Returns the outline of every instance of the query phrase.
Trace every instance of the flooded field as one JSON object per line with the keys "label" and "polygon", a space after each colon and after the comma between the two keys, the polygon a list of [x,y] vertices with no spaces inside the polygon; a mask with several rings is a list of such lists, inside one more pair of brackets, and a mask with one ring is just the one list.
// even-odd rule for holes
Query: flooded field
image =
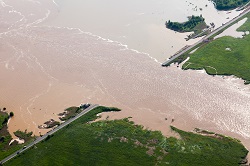
{"label": "flooded field", "polygon": [[[86,12],[91,10],[91,6],[100,1],[85,1],[86,5],[79,1],[75,1],[72,5],[86,7],[87,11],[82,8],[80,12],[72,8],[70,1],[62,1],[58,3],[49,0],[37,1],[24,0],[17,2],[13,0],[0,0],[0,9],[1,13],[0,20],[1,27],[0,32],[0,107],[5,107],[16,114],[9,124],[9,129],[12,133],[18,129],[32,131],[36,134],[40,133],[37,126],[52,118],[57,120],[57,114],[61,112],[66,108],[73,105],[78,105],[83,102],[96,103],[102,105],[120,107],[123,111],[119,113],[109,114],[110,118],[117,118],[132,117],[134,121],[151,129],[161,130],[165,135],[169,135],[169,125],[172,124],[181,129],[190,130],[197,127],[226,134],[241,139],[249,149],[250,129],[250,86],[243,86],[243,81],[232,77],[225,78],[208,76],[201,71],[183,71],[175,65],[168,68],[162,68],[159,63],[163,59],[163,54],[153,54],[154,51],[159,52],[156,47],[150,45],[156,41],[146,37],[160,32],[153,30],[148,34],[141,30],[139,25],[131,28],[138,32],[130,32],[127,28],[123,33],[116,23],[117,17],[103,21],[107,27],[108,31],[102,31],[101,27],[93,25],[97,23],[95,14],[91,15],[92,20],[96,20],[92,25],[87,21],[91,21]],[[166,48],[159,46],[164,51],[174,43],[180,48],[186,45],[182,34],[176,34],[172,32],[166,32],[159,41],[165,40],[164,36],[171,34],[166,40]],[[188,3],[186,8],[179,8],[182,1],[176,1],[175,10],[184,11],[177,17],[170,15],[166,19],[174,19],[185,20],[186,10],[190,11]],[[131,8],[131,13],[147,13],[151,13],[153,1],[148,1],[148,9],[138,10]],[[118,40],[119,34],[136,38],[136,40]],[[150,17],[148,21],[146,14],[141,14],[145,22],[145,26],[154,19]],[[119,21],[126,26],[134,17],[128,14],[129,21]],[[143,47],[135,47],[140,43],[149,42]],[[163,1],[157,1],[162,10],[164,5]],[[75,11],[63,20],[68,11]],[[226,13],[215,12],[215,14],[222,15]],[[204,4],[211,6],[207,0]],[[125,12],[118,8],[117,12]],[[173,10],[169,5],[166,9]],[[103,18],[110,16],[104,14]],[[160,26],[160,22],[154,24]],[[206,12],[204,8],[204,17]]]}

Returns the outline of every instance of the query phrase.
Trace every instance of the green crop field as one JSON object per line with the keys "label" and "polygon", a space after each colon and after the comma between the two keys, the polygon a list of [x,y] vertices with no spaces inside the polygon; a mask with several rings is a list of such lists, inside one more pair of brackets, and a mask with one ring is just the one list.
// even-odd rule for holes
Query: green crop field
{"label": "green crop field", "polygon": [[164,137],[159,131],[151,131],[143,128],[143,126],[137,125],[127,119],[108,121],[110,120],[91,122],[96,118],[96,114],[102,112],[107,107],[98,107],[75,121],[48,138],[14,159],[4,165],[37,165],[41,166],[50,165],[82,165],[86,166],[118,165],[130,166],[141,165],[145,166],[160,165],[202,165],[220,165],[237,165],[246,156],[247,151],[241,143],[234,139],[218,135],[217,137],[209,136],[204,136],[180,130],[172,127],[173,131],[178,132],[181,139],[171,137],[169,138]]}

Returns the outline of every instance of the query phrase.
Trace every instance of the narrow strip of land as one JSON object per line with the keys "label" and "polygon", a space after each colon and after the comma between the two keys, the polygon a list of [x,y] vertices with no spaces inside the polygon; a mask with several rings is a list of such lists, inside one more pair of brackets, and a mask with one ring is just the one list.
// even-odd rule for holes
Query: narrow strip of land
{"label": "narrow strip of land", "polygon": [[91,105],[87,108],[85,109],[80,113],[74,117],[68,120],[60,125],[54,129],[50,131],[44,135],[40,137],[37,137],[35,141],[31,143],[24,148],[20,150],[17,151],[11,155],[10,155],[1,161],[0,164],[2,164],[10,160],[15,157],[19,154],[22,153],[36,144],[42,141],[48,137],[48,136],[53,134],[64,127],[68,125],[72,122],[79,118],[85,114],[99,106],[100,105],[94,104],[92,105]]}
{"label": "narrow strip of land", "polygon": [[194,44],[190,46],[185,47],[184,49],[175,54],[165,62],[161,65],[163,66],[167,66],[170,65],[173,61],[185,53],[192,50],[193,49],[197,47],[197,45],[202,44],[200,43],[206,42],[209,38],[218,33],[222,30],[230,27],[230,23],[231,24],[241,19],[247,14],[250,12],[250,8],[249,6],[246,10],[236,17],[229,21],[213,31],[209,34]]}

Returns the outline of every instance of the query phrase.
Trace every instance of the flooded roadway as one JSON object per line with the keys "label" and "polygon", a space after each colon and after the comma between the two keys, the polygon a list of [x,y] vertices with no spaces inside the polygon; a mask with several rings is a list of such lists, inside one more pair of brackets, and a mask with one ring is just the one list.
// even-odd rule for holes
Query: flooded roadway
{"label": "flooded roadway", "polygon": [[[244,86],[243,81],[230,77],[226,78],[209,76],[200,71],[183,71],[175,66],[163,69],[159,63],[162,59],[137,51],[131,42],[121,44],[123,41],[113,42],[117,39],[106,39],[104,33],[101,38],[98,33],[90,32],[90,30],[79,27],[75,29],[56,22],[61,19],[59,5],[50,0],[38,1],[31,1],[23,0],[18,3],[13,0],[0,0],[0,10],[2,14],[0,18],[1,27],[0,32],[0,95],[1,106],[15,113],[14,118],[10,120],[9,129],[12,133],[18,129],[33,131],[36,135],[40,132],[37,126],[52,118],[57,120],[57,114],[72,105],[78,105],[83,102],[96,103],[103,105],[120,107],[123,111],[119,113],[110,114],[110,118],[120,118],[132,116],[135,122],[143,125],[151,129],[161,130],[165,135],[169,135],[169,124],[174,125],[182,129],[191,130],[196,127],[222,133],[241,139],[249,149],[250,127],[250,93],[249,86]],[[166,42],[173,43],[178,41],[178,37],[170,36]],[[141,52],[146,52],[145,50],[138,48]],[[170,119],[175,119],[172,124]],[[55,26],[50,22],[54,21]]]}

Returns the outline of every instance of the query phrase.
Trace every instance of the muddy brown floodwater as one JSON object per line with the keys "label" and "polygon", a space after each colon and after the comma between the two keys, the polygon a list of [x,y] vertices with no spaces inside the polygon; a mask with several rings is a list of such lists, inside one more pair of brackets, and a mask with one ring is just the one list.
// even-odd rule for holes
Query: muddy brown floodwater
{"label": "muddy brown floodwater", "polygon": [[[238,138],[250,149],[250,93],[249,86],[244,86],[242,81],[233,77],[206,76],[203,71],[183,71],[176,66],[164,68],[150,56],[113,41],[77,29],[41,24],[48,19],[58,17],[58,5],[49,0],[35,1],[21,0],[17,2],[13,0],[0,0],[0,28],[0,107],[5,107],[16,114],[9,124],[9,130],[13,132],[19,129],[32,131],[36,134],[40,134],[37,126],[52,118],[57,119],[57,114],[70,106],[82,103],[97,103],[101,105],[118,107],[123,110],[118,113],[103,114],[103,117],[108,116],[112,119],[130,117],[137,123],[154,130],[160,130],[166,135],[171,134],[169,128],[170,124],[184,130],[191,131],[196,127],[217,132]],[[174,41],[176,38],[169,38],[168,42]]]}

